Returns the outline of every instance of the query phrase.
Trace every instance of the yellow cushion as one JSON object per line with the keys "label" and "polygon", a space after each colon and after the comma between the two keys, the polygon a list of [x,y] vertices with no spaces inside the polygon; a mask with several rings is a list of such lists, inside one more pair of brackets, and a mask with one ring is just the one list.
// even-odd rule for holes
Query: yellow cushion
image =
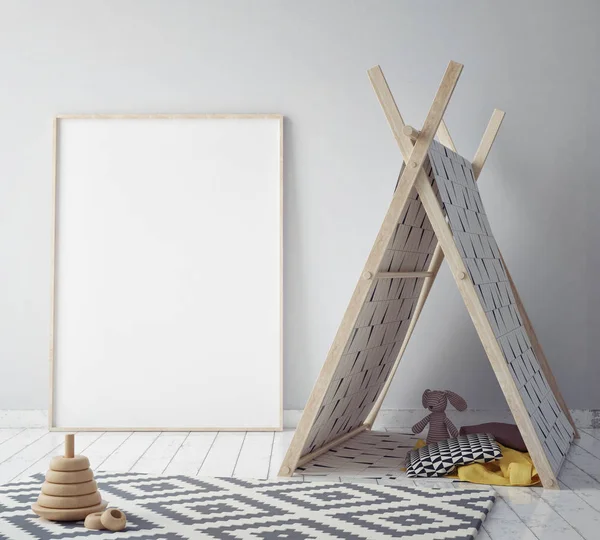
{"label": "yellow cushion", "polygon": [[481,484],[520,486],[529,486],[537,484],[540,482],[537,472],[528,453],[521,452],[499,445],[503,453],[503,457],[496,461],[485,464],[474,464],[459,466],[453,475],[447,475],[450,477],[457,478],[462,481]]}

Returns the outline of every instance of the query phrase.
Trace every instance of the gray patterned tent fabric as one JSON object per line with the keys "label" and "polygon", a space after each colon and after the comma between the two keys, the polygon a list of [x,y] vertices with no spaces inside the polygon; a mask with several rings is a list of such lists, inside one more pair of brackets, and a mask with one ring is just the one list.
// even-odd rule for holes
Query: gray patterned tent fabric
{"label": "gray patterned tent fabric", "polygon": [[488,221],[470,163],[466,159],[433,140],[429,153],[431,171],[429,173],[438,192],[457,246],[485,312],[506,360],[537,434],[544,448],[554,472],[558,472],[574,437],[574,430],[559,405],[541,369],[523,325],[510,284]]}
{"label": "gray patterned tent fabric", "polygon": [[[394,278],[374,280],[368,295],[336,371],[302,452],[306,454],[359,426],[364,422],[390,373],[405,336],[424,282],[424,278]],[[427,270],[437,243],[433,230],[421,203],[413,190],[382,261],[379,272],[410,272]]]}

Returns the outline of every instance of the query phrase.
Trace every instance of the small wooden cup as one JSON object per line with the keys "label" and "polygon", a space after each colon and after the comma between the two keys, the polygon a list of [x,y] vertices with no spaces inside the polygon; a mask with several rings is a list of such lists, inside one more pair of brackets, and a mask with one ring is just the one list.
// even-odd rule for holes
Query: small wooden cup
{"label": "small wooden cup", "polygon": [[95,512],[90,514],[85,518],[84,525],[87,529],[94,530],[104,530],[105,528],[101,521],[101,517],[104,512]]}
{"label": "small wooden cup", "polygon": [[120,531],[124,529],[126,525],[126,517],[123,512],[116,508],[108,508],[102,513],[101,518],[101,522],[103,526],[107,529],[111,531]]}

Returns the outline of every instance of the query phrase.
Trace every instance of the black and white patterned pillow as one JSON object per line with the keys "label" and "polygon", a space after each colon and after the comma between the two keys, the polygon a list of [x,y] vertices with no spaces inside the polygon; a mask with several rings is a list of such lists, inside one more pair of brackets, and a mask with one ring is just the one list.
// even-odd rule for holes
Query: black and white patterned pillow
{"label": "black and white patterned pillow", "polygon": [[472,463],[486,463],[501,458],[502,453],[492,434],[470,434],[468,435],[444,440],[437,443],[430,444],[419,449],[413,450],[407,454],[405,464],[407,477],[434,477],[443,476],[451,472],[459,465],[464,465]]}

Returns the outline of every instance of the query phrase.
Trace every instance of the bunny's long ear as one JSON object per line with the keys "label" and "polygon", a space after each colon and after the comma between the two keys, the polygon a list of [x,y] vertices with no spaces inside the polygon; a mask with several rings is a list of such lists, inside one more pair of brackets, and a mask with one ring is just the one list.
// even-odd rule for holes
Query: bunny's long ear
{"label": "bunny's long ear", "polygon": [[426,389],[423,393],[422,398],[422,403],[424,408],[428,408],[428,404],[427,400],[428,396],[431,391],[430,389]]}
{"label": "bunny's long ear", "polygon": [[466,401],[462,397],[455,393],[447,390],[444,392],[447,397],[449,401],[457,410],[462,411],[466,410],[467,406]]}

